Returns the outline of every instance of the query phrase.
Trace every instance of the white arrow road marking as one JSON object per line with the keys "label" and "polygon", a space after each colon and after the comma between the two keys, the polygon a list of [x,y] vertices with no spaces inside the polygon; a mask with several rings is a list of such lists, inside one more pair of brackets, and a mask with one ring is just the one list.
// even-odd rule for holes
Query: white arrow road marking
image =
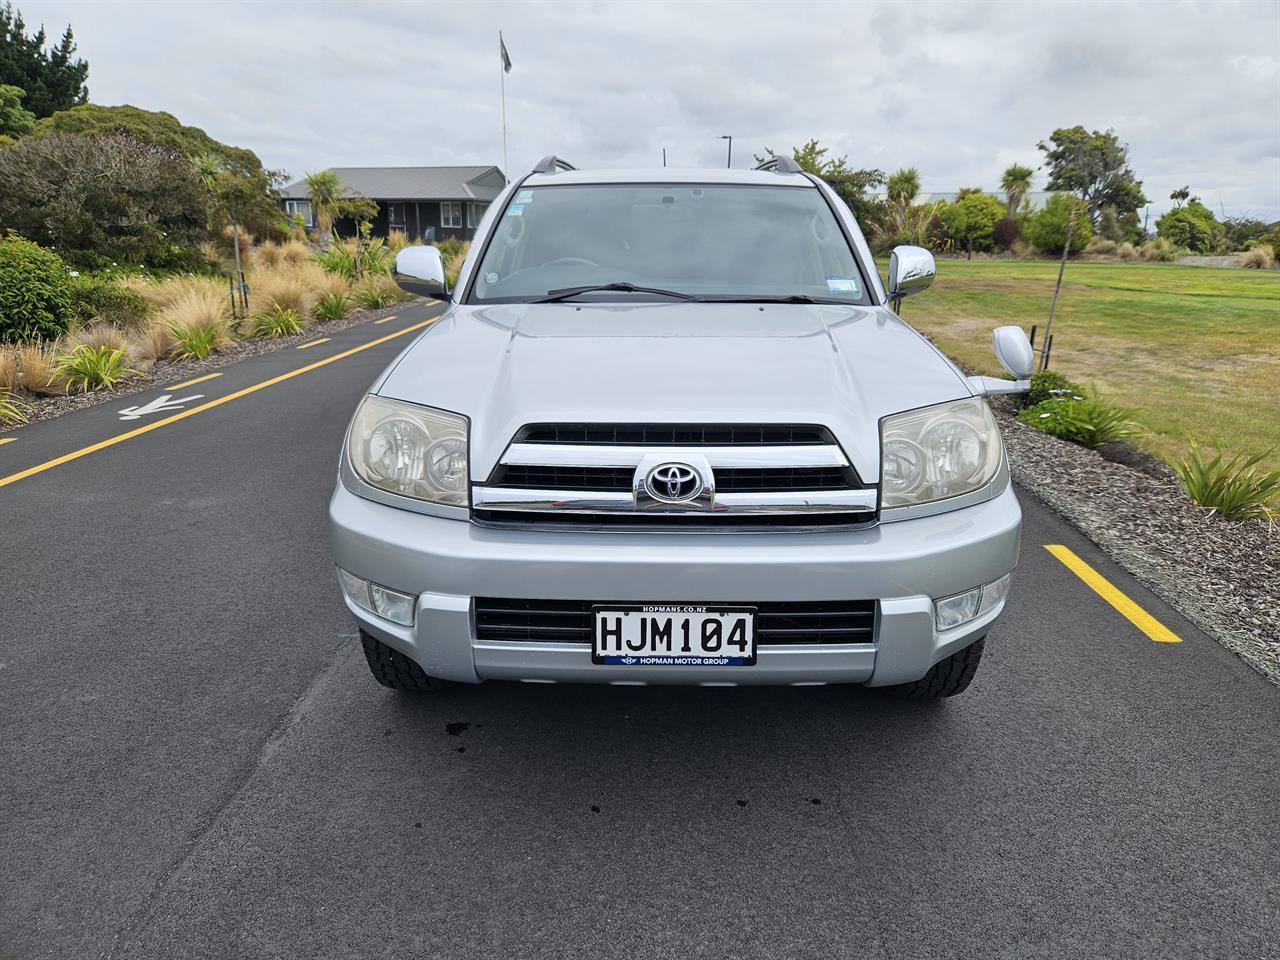
{"label": "white arrow road marking", "polygon": [[181,409],[186,403],[203,398],[204,395],[194,395],[174,401],[169,394],[165,394],[144,405],[133,406],[125,408],[119,411],[121,421],[137,420],[146,415],[168,410]]}

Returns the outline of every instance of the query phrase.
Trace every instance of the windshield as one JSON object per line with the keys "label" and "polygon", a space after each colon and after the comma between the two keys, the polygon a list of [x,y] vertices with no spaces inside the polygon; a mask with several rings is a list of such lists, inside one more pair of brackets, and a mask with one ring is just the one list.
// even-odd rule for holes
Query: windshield
{"label": "windshield", "polygon": [[[473,302],[516,302],[538,300],[577,287],[616,285],[613,289],[569,293],[569,300],[641,301],[810,298],[819,302],[868,303],[853,253],[830,207],[817,188],[784,186],[668,184],[531,186],[519,189],[501,215],[473,279]],[[627,284],[647,290],[625,290]]]}

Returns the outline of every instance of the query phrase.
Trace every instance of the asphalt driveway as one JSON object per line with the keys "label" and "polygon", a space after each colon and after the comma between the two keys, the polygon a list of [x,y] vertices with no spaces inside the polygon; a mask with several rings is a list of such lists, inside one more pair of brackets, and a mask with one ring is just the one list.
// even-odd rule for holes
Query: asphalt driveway
{"label": "asphalt driveway", "polygon": [[[324,533],[341,435],[358,397],[435,309],[414,305],[388,323],[351,328],[301,352],[294,347],[240,362],[182,392],[168,387],[8,433],[0,458],[0,958],[729,957],[1271,957],[1279,953],[1280,696],[1277,691],[1121,571],[1047,509],[1025,495],[1023,555],[1009,609],[992,634],[974,688],[957,700],[920,706],[849,688],[713,689],[483,685],[424,700],[400,696],[373,684],[336,588]],[[1044,547],[1063,544],[1183,642],[1155,642]],[[191,415],[151,428],[174,409],[123,421],[119,410],[165,396]]]}

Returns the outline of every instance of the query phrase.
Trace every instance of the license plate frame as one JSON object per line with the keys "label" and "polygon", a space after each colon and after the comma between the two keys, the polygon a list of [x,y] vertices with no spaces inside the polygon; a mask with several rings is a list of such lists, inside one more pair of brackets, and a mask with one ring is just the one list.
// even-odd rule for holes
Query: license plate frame
{"label": "license plate frame", "polygon": [[[756,622],[758,612],[755,606],[740,604],[662,603],[644,604],[601,603],[592,605],[592,663],[598,665],[621,666],[754,666],[757,661]],[[708,651],[702,638],[703,624],[714,621],[720,624],[719,642],[722,651],[728,644],[727,628],[731,636],[737,623],[743,623],[745,654],[735,640],[731,648],[723,653]],[[616,645],[610,643],[611,637],[601,641],[602,615],[620,615],[626,626],[621,626]],[[659,628],[656,642],[647,626],[656,619],[666,619],[666,631]],[[638,632],[644,632],[643,645],[639,650],[632,647],[626,636],[639,641]],[[653,652],[648,648],[663,644],[665,633],[671,651]],[[682,650],[685,645],[683,626],[689,623],[688,651]]]}

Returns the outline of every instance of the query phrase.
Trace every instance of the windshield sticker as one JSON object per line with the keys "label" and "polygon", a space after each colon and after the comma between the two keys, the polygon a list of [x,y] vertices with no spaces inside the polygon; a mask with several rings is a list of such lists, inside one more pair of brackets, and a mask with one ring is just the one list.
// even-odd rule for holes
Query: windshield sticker
{"label": "windshield sticker", "polygon": [[519,193],[516,198],[516,202],[520,204],[527,204],[533,200],[533,196],[532,191],[525,190]]}
{"label": "windshield sticker", "polygon": [[490,271],[485,274],[483,279],[486,284],[491,285],[499,281],[499,273]]}
{"label": "windshield sticker", "polygon": [[829,292],[850,293],[856,294],[858,290],[856,282],[852,277],[828,276],[826,280]]}
{"label": "windshield sticker", "polygon": [[519,204],[510,206],[507,212],[507,216],[521,216],[523,212],[523,205]]}

